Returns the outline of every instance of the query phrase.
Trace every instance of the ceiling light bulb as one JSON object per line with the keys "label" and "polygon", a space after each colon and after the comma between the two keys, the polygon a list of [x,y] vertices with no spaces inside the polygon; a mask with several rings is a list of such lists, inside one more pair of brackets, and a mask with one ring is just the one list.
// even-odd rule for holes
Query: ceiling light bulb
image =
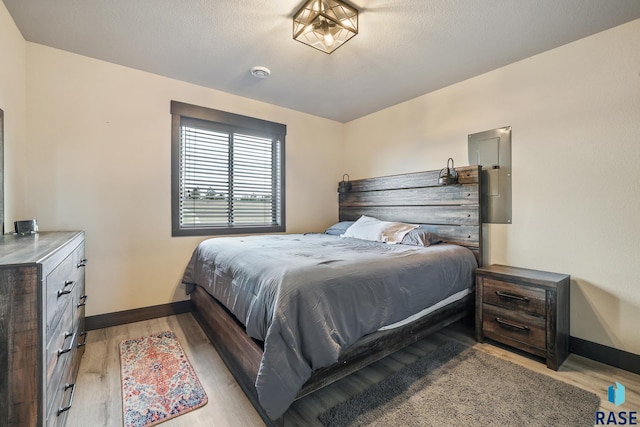
{"label": "ceiling light bulb", "polygon": [[327,47],[332,47],[334,43],[334,39],[331,33],[327,32],[324,36],[324,42]]}

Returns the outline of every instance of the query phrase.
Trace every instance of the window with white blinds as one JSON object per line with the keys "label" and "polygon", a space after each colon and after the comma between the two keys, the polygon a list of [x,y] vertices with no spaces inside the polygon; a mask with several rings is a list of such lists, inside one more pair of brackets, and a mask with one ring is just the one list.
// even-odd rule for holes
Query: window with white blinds
{"label": "window with white blinds", "polygon": [[173,235],[197,235],[285,231],[284,222],[284,138],[287,127],[279,124],[209,109],[174,102],[172,104],[173,123],[172,150],[173,187],[172,191],[173,207]]}

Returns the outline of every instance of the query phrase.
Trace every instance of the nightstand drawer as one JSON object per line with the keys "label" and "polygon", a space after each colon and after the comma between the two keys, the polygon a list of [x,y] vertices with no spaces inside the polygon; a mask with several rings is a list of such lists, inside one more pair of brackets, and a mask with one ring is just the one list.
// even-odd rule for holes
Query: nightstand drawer
{"label": "nightstand drawer", "polygon": [[483,302],[501,307],[512,309],[545,317],[545,291],[542,289],[516,285],[503,281],[486,278],[484,279]]}
{"label": "nightstand drawer", "polygon": [[483,331],[486,336],[497,339],[491,335],[508,338],[542,350],[546,349],[545,319],[539,317],[517,312],[511,310],[484,304],[483,307]]}

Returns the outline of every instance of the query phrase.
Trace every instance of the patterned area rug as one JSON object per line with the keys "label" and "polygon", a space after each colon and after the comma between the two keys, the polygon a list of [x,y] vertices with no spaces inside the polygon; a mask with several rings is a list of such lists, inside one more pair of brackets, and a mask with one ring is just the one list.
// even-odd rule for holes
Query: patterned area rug
{"label": "patterned area rug", "polygon": [[148,427],[168,420],[205,405],[208,401],[207,396],[174,333],[167,331],[144,337],[125,340],[120,343],[120,352],[124,427]]}

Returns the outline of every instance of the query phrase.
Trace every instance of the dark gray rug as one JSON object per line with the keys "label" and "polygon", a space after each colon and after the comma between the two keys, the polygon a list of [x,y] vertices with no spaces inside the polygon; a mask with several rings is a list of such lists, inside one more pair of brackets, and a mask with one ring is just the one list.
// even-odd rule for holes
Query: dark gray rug
{"label": "dark gray rug", "polygon": [[594,426],[595,412],[599,409],[600,400],[597,395],[514,364],[451,341],[349,400],[320,415],[320,420],[327,426],[502,426]]}

